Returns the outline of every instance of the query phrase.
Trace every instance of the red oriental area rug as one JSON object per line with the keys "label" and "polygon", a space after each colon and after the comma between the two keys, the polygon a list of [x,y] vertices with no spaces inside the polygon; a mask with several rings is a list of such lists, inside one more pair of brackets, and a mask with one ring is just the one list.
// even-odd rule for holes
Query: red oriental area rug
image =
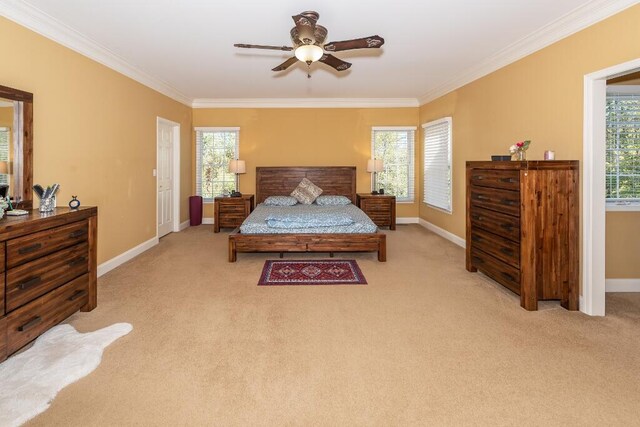
{"label": "red oriental area rug", "polygon": [[289,261],[281,260],[270,260],[265,262],[262,274],[258,286],[283,285],[361,285],[368,284],[355,260],[293,260]]}

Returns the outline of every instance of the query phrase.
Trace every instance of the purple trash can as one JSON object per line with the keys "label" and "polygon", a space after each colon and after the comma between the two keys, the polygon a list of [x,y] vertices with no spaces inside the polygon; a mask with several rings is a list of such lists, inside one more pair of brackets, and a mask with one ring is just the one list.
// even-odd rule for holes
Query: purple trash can
{"label": "purple trash can", "polygon": [[203,198],[200,196],[190,196],[189,199],[190,223],[190,226],[196,226],[202,224],[203,210]]}

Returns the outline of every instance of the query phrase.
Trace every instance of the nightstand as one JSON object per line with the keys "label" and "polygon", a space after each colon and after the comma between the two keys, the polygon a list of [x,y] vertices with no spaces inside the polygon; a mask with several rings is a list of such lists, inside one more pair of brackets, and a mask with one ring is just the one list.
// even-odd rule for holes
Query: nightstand
{"label": "nightstand", "polygon": [[254,194],[245,194],[239,197],[227,197],[219,196],[214,199],[214,233],[220,232],[220,228],[235,228],[241,225],[244,220],[254,209]]}
{"label": "nightstand", "polygon": [[390,230],[396,230],[396,197],[392,195],[374,195],[366,193],[359,193],[357,196],[357,206],[367,214],[377,226],[382,227],[388,226]]}

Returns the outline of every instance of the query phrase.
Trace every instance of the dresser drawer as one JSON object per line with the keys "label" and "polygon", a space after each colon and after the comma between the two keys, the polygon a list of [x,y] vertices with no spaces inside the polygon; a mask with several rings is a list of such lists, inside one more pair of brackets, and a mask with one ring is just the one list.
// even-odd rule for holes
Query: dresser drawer
{"label": "dresser drawer", "polygon": [[238,214],[245,214],[246,209],[245,208],[244,204],[241,205],[237,204],[229,204],[221,203],[219,209],[220,209],[220,213],[229,214],[237,213]]}
{"label": "dresser drawer", "polygon": [[6,359],[8,354],[7,343],[7,330],[6,326],[7,322],[5,317],[0,317],[0,362]]}
{"label": "dresser drawer", "polygon": [[16,266],[81,242],[87,241],[88,237],[88,225],[87,221],[81,221],[75,223],[31,234],[27,236],[14,239],[7,242],[7,268],[11,268]]}
{"label": "dresser drawer", "polygon": [[365,199],[361,201],[361,209],[366,212],[379,212],[387,214],[391,212],[391,206],[390,201],[386,200]]}
{"label": "dresser drawer", "polygon": [[478,227],[500,236],[507,238],[516,242],[520,242],[520,218],[499,213],[494,211],[484,209],[473,206],[472,205],[470,215],[472,228]]}
{"label": "dresser drawer", "polygon": [[7,271],[6,296],[6,308],[7,312],[15,309],[73,279],[87,272],[89,267],[88,244],[85,242],[11,269]]}
{"label": "dresser drawer", "polygon": [[229,227],[237,227],[241,225],[245,218],[245,214],[238,215],[234,214],[234,215],[225,214],[224,216],[219,218],[219,226],[222,227],[228,228]]}
{"label": "dresser drawer", "polygon": [[509,214],[516,216],[520,216],[520,192],[485,187],[471,186],[471,205]]}
{"label": "dresser drawer", "polygon": [[494,280],[508,288],[519,295],[520,293],[520,270],[513,267],[477,249],[472,247],[471,252],[471,258],[472,266],[476,268]]}
{"label": "dresser drawer", "polygon": [[516,268],[520,269],[520,244],[491,233],[476,228],[471,231],[471,243],[473,247],[493,256],[510,265]]}
{"label": "dresser drawer", "polygon": [[34,339],[52,326],[62,321],[78,310],[88,302],[88,292],[89,276],[85,274],[11,313],[7,317],[7,345],[9,353],[13,353]]}
{"label": "dresser drawer", "polygon": [[520,191],[520,172],[517,170],[492,170],[474,169],[471,173],[471,184],[479,186],[506,189],[516,191]]}

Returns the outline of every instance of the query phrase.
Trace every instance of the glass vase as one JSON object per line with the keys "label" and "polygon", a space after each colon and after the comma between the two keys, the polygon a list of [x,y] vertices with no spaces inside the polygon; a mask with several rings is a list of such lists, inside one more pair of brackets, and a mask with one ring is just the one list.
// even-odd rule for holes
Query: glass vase
{"label": "glass vase", "polygon": [[526,151],[520,150],[522,151],[518,151],[516,154],[517,161],[526,161]]}

